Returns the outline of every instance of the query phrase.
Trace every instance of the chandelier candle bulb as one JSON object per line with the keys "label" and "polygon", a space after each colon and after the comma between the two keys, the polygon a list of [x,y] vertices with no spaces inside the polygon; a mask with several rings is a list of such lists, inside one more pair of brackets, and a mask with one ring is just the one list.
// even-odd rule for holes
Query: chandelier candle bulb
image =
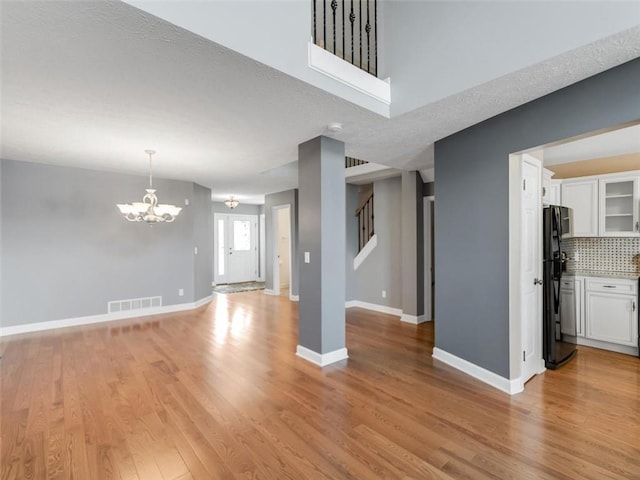
{"label": "chandelier candle bulb", "polygon": [[[120,211],[127,220],[133,222],[139,222],[143,221],[151,225],[151,224],[164,222],[169,223],[173,222],[183,208],[168,204],[158,204],[158,200],[152,182],[152,157],[155,152],[154,150],[144,150],[149,156],[149,188],[146,189],[146,193],[141,202],[133,202],[130,204],[116,204]],[[186,198],[184,203],[189,204]]]}

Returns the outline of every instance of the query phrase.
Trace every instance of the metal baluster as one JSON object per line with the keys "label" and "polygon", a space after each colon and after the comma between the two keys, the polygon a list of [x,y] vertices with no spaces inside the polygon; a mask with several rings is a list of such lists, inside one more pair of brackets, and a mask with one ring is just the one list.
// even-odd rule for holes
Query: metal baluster
{"label": "metal baluster", "polygon": [[313,4],[313,40],[314,44],[317,44],[317,31],[316,4],[316,0],[312,0]]}
{"label": "metal baluster", "polygon": [[369,9],[370,2],[371,1],[367,0],[367,20],[366,24],[365,29],[367,36],[367,72],[369,73],[371,72],[370,65],[370,33],[371,29],[370,18],[370,7]]}
{"label": "metal baluster", "polygon": [[363,213],[365,217],[365,222],[366,228],[364,233],[365,233],[363,241],[363,246],[366,245],[368,237],[369,224],[368,219],[368,203],[366,203],[363,210]]}
{"label": "metal baluster", "polygon": [[374,74],[377,78],[377,68],[378,64],[377,49],[377,0],[374,0],[374,25],[375,29],[374,38],[374,45],[375,65]]}
{"label": "metal baluster", "polygon": [[345,47],[345,0],[342,0],[342,57],[344,60],[346,56]]}
{"label": "metal baluster", "polygon": [[358,241],[359,251],[361,248],[361,235],[360,224],[361,224],[360,217],[361,219],[359,212],[357,216],[358,224]]}
{"label": "metal baluster", "polygon": [[336,16],[337,4],[337,0],[332,0],[331,3],[331,7],[333,15],[333,53],[335,56],[336,52]]}
{"label": "metal baluster", "polygon": [[351,27],[351,63],[354,64],[354,24],[355,20],[354,7],[354,0],[351,0],[351,10],[349,18],[350,19]]}
{"label": "metal baluster", "polygon": [[323,0],[323,48],[327,49],[326,48],[327,46],[326,43],[326,1],[328,0]]}
{"label": "metal baluster", "polygon": [[371,231],[371,236],[373,236],[375,232],[374,213],[374,200],[373,193],[372,193],[370,201],[371,203],[371,222],[372,226]]}
{"label": "metal baluster", "polygon": [[362,4],[361,6],[362,0],[359,0],[359,11],[358,15],[359,19],[359,66],[362,70]]}

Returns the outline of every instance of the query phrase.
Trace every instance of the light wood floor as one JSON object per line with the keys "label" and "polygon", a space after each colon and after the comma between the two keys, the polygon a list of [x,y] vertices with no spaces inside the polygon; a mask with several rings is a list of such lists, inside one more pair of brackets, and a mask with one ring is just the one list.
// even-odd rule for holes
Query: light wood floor
{"label": "light wood floor", "polygon": [[1,407],[1,479],[97,478],[136,479],[305,479],[309,478],[400,479],[456,478],[479,479],[640,479],[640,359],[582,347],[575,361],[558,371],[549,371],[528,382],[525,393],[510,397],[432,359],[433,326],[400,324],[398,318],[357,309],[348,310],[347,341],[350,359],[322,370],[296,357],[297,305],[284,298],[254,292],[219,296],[213,303],[194,312],[7,338],[0,344],[2,376]]}

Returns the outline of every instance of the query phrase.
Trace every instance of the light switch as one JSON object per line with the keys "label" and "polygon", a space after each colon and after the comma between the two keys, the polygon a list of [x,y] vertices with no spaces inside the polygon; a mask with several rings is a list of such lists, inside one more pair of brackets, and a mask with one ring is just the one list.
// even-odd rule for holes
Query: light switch
{"label": "light switch", "polygon": [[198,253],[198,247],[196,247],[198,246],[194,247],[194,254],[197,255]]}
{"label": "light switch", "polygon": [[304,252],[304,263],[310,264],[310,252]]}

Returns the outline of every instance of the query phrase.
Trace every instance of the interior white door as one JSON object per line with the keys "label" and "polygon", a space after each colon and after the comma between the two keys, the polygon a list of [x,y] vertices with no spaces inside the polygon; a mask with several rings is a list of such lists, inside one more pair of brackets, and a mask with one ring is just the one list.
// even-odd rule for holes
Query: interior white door
{"label": "interior white door", "polygon": [[541,162],[527,154],[522,156],[522,183],[523,187],[522,198],[522,261],[521,265],[522,317],[522,347],[523,353],[521,370],[522,374],[522,381],[525,382],[538,372],[542,356],[542,290],[541,286],[542,272],[541,231]]}
{"label": "interior white door", "polygon": [[289,223],[289,209],[278,209],[278,251],[280,289],[288,289],[290,280],[289,278],[290,260],[289,256],[290,246],[290,241],[289,234],[290,230]]}
{"label": "interior white door", "polygon": [[216,284],[234,283],[250,281],[255,281],[258,277],[257,227],[258,215],[244,215],[214,214],[214,280]]}
{"label": "interior white door", "polygon": [[253,215],[229,215],[227,224],[228,236],[228,283],[234,283],[252,281],[257,280],[257,244],[256,240],[257,228],[257,216]]}

